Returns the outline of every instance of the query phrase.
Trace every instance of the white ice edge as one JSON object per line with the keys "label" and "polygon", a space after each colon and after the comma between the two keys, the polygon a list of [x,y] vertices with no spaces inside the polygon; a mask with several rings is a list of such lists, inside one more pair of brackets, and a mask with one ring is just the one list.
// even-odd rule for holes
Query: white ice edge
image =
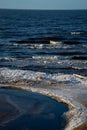
{"label": "white ice edge", "polygon": [[[69,89],[65,89],[63,88],[60,90],[50,89],[50,87],[46,88],[40,88],[36,87],[36,88],[31,87],[27,88],[26,86],[26,89],[31,89],[31,91],[36,92],[42,93],[50,96],[56,96],[60,98],[61,100],[62,101],[68,104],[70,104],[75,108],[71,110],[67,113],[68,117],[70,115],[72,115],[72,118],[70,118],[70,121],[66,129],[64,130],[71,130],[76,127],[83,123],[87,120],[87,108],[80,103],[79,103],[73,99],[69,92],[70,91],[71,91],[69,87]],[[68,82],[73,84],[76,88],[78,86],[75,84],[78,84],[82,86],[86,85],[87,87],[87,78],[79,75],[74,74],[72,75],[64,74],[66,75],[62,74],[48,74],[40,72],[29,71],[23,70],[13,70],[6,68],[0,68],[0,76],[4,77],[5,79],[12,80],[15,78],[19,78],[24,79],[32,80],[36,81],[39,77],[41,77],[45,79],[49,79],[49,80],[58,82],[61,81],[68,81]]]}
{"label": "white ice edge", "polygon": [[62,73],[54,74],[49,74],[42,72],[38,72],[26,70],[17,70],[16,68],[16,70],[5,68],[0,68],[0,76],[2,76],[7,79],[11,80],[15,78],[25,79],[32,80],[37,80],[39,78],[49,79],[50,80],[59,82],[57,81],[67,81],[73,83],[79,83],[83,82],[81,83],[86,84],[87,83],[86,80],[87,78],[82,76],[82,79],[81,76],[75,74],[71,75],[73,74],[60,74]]}
{"label": "white ice edge", "polygon": [[79,103],[74,100],[72,99],[74,98],[69,97],[67,92],[66,94],[65,92],[61,90],[62,91],[56,90],[45,89],[41,88],[42,89],[38,88],[31,88],[33,87],[30,88],[32,92],[37,92],[47,95],[52,96],[56,97],[55,96],[61,99],[61,101],[65,103],[70,105],[71,104],[74,108],[68,112],[66,113],[65,113],[68,118],[69,115],[70,119],[69,122],[65,129],[66,130],[72,130],[82,124],[87,120],[87,108],[83,106],[83,105]]}

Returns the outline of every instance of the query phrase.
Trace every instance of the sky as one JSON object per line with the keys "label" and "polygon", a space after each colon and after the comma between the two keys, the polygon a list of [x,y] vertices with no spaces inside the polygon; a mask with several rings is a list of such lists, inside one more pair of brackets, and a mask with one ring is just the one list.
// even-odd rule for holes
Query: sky
{"label": "sky", "polygon": [[87,0],[0,0],[0,8],[5,8],[9,9],[7,8],[12,9],[87,9]]}

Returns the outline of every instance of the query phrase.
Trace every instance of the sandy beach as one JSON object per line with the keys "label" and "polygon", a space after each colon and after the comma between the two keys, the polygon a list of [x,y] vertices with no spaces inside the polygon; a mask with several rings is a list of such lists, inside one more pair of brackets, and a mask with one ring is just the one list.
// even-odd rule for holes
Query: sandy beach
{"label": "sandy beach", "polygon": [[87,122],[74,129],[75,130],[87,130]]}

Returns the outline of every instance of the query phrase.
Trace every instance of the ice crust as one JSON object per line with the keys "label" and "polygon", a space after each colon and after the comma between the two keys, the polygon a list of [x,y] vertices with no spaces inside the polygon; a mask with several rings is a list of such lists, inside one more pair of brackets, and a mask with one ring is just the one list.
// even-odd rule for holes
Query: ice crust
{"label": "ice crust", "polygon": [[[57,97],[61,99],[61,101],[67,104],[69,104],[70,107],[71,105],[73,109],[70,109],[70,111],[64,114],[69,118],[69,123],[65,130],[71,130],[77,126],[78,126],[86,121],[87,121],[87,109],[82,103],[75,100],[74,97],[75,93],[76,94],[80,95],[83,88],[84,92],[87,92],[87,78],[83,76],[74,74],[73,75],[69,74],[60,74],[62,73],[54,74],[49,74],[41,72],[28,71],[24,70],[14,70],[6,68],[0,68],[0,79],[2,76],[4,80],[11,81],[15,79],[25,79],[36,82],[39,78],[42,82],[42,79],[46,79],[44,81],[48,80],[52,83],[57,83],[56,88],[57,89],[53,89],[51,84],[47,87],[29,86],[20,86],[20,88],[23,87],[27,89],[25,90],[31,90],[33,92],[38,92],[47,95],[56,97],[57,100]],[[65,82],[65,84],[57,84],[59,83],[63,83],[61,82]]]}
{"label": "ice crust", "polygon": [[66,81],[76,83],[81,82],[75,75],[65,74],[57,73],[59,74],[49,74],[41,72],[37,72],[31,71],[27,70],[29,71],[23,70],[14,70],[6,68],[2,69],[4,68],[0,68],[0,75],[6,78],[11,80],[15,78],[19,78],[31,80],[37,80],[39,78],[43,78],[48,79],[54,81],[58,81],[56,82],[61,81]]}

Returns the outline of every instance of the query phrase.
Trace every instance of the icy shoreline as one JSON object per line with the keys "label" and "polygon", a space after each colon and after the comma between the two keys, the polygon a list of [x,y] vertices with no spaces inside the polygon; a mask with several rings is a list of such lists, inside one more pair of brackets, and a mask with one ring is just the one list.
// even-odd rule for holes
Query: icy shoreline
{"label": "icy shoreline", "polygon": [[[37,92],[50,96],[54,98],[59,101],[63,102],[69,105],[70,107],[70,111],[66,113],[66,115],[69,120],[68,126],[67,126],[65,130],[71,130],[76,127],[82,124],[87,121],[87,105],[86,107],[83,103],[83,99],[81,102],[80,99],[81,94],[83,98],[84,93],[87,94],[87,78],[80,75],[74,75],[76,74],[71,75],[55,74],[48,74],[40,72],[29,71],[17,70],[13,70],[5,68],[0,68],[0,76],[1,82],[0,87],[4,86],[5,87],[9,87],[9,85],[12,87],[26,90],[28,91]],[[32,84],[29,85],[30,80]],[[27,78],[27,84],[26,82],[25,78],[26,80]],[[87,100],[84,101],[87,102]],[[21,80],[16,80],[19,79]],[[23,84],[22,82],[23,80]],[[14,82],[15,81],[17,82]]]}
{"label": "icy shoreline", "polygon": [[65,130],[72,130],[82,124],[87,120],[87,108],[85,107],[81,104],[77,102],[68,96],[68,95],[67,91],[66,94],[63,94],[66,92],[61,91],[63,90],[58,91],[60,90],[55,91],[57,90],[43,89],[36,88],[36,89],[31,87],[29,90],[31,90],[33,92],[38,92],[49,96],[53,98],[54,98],[59,101],[67,104],[70,108],[69,112],[65,113],[66,117],[68,120],[69,121],[67,126],[66,126]]}

